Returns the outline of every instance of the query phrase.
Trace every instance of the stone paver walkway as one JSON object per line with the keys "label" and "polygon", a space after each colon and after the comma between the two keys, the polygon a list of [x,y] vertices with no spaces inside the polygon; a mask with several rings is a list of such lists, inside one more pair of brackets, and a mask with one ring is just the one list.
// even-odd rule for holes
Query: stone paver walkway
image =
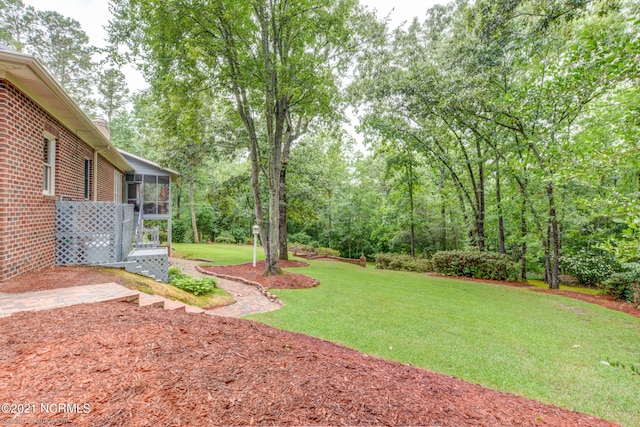
{"label": "stone paver walkway", "polygon": [[[222,278],[217,278],[218,285],[232,295],[237,301],[235,304],[206,311],[206,313],[216,315],[230,317],[239,317],[247,315],[272,311],[279,309],[281,305],[271,301],[262,294],[256,287]],[[207,276],[197,270],[196,266],[204,262],[198,261],[175,258],[170,258],[170,264],[178,266],[185,273],[197,277]]]}
{"label": "stone paver walkway", "polygon": [[5,317],[21,311],[33,311],[51,309],[86,303],[90,303],[110,301],[138,301],[139,297],[139,292],[128,289],[115,283],[105,283],[103,284],[90,285],[14,294],[0,293],[0,317]]}
{"label": "stone paver walkway", "polygon": [[[210,310],[192,306],[155,295],[150,295],[113,283],[98,284],[22,293],[0,293],[0,317],[6,317],[21,311],[33,311],[59,308],[79,304],[112,301],[124,301],[135,302],[142,306],[154,305],[169,310],[177,310],[182,309],[188,312],[231,317],[240,317],[246,315],[271,311],[279,309],[281,305],[268,299],[256,287],[249,285],[221,278],[217,278],[219,286],[231,294],[237,302],[231,305]],[[171,265],[178,265],[182,271],[195,277],[207,276],[197,270],[196,266],[202,262],[180,259],[170,258]]]}

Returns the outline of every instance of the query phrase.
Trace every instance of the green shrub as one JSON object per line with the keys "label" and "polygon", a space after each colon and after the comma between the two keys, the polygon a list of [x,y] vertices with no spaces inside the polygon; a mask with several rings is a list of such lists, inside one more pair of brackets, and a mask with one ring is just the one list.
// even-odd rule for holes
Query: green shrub
{"label": "green shrub", "polygon": [[298,242],[297,241],[289,244],[289,248],[290,250],[297,249],[301,251],[309,252],[313,252],[315,248],[312,246]]}
{"label": "green shrub", "polygon": [[469,251],[441,251],[435,253],[431,259],[433,271],[442,274],[450,276],[458,276],[482,279],[497,280],[510,280],[514,281],[518,280],[519,267],[505,255],[491,252]]}
{"label": "green shrub", "polygon": [[236,243],[236,239],[232,234],[231,232],[227,231],[222,231],[221,233],[217,235],[215,239],[217,243]]}
{"label": "green shrub", "polygon": [[170,284],[184,290],[192,293],[197,296],[198,295],[207,293],[213,291],[216,286],[216,279],[212,277],[207,277],[195,278],[189,275],[182,273],[178,267],[172,266],[168,270],[169,282]]}
{"label": "green shrub", "polygon": [[340,257],[340,251],[336,250],[330,248],[320,247],[318,249],[317,247],[318,254],[322,256],[331,256]]}
{"label": "green shrub", "polygon": [[611,254],[603,252],[599,253],[590,253],[582,249],[579,253],[562,256],[560,262],[562,267],[570,274],[576,277],[578,284],[588,286],[594,286],[604,281],[619,267],[615,259]]}
{"label": "green shrub", "polygon": [[375,256],[376,268],[379,269],[384,269],[400,271],[428,272],[432,271],[431,261],[426,258],[414,258],[408,255],[385,253],[380,253]]}
{"label": "green shrub", "polygon": [[216,283],[215,278],[206,277],[196,278],[188,276],[188,277],[177,280],[172,284],[177,287],[184,290],[192,293],[197,296],[198,295],[207,293],[213,291],[215,287]]}
{"label": "green shrub", "polygon": [[247,234],[248,230],[244,228],[233,228],[230,232],[231,235],[235,238],[235,242],[243,242],[247,236]]}
{"label": "green shrub", "polygon": [[527,278],[530,280],[535,280],[544,281],[545,277],[545,275],[544,273],[532,272],[527,271]]}
{"label": "green shrub", "polygon": [[291,242],[295,242],[304,245],[309,245],[311,241],[312,238],[304,232],[300,232],[290,235],[288,240]]}
{"label": "green shrub", "polygon": [[181,243],[185,242],[185,236],[187,228],[186,224],[184,222],[180,221],[174,221],[172,224],[172,240],[175,242]]}
{"label": "green shrub", "polygon": [[617,273],[613,274],[606,280],[602,282],[600,286],[604,294],[613,296],[615,299],[630,302],[636,304],[640,303],[640,278],[637,271],[628,271],[630,272]]}

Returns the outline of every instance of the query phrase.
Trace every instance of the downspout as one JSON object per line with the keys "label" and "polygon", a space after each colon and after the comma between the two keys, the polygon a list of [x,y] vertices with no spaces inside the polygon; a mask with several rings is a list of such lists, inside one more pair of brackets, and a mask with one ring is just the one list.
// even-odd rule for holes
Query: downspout
{"label": "downspout", "polygon": [[99,150],[98,149],[94,150],[94,165],[93,188],[93,201],[96,202],[98,201],[97,183],[98,179],[98,154],[101,152],[109,151],[110,147],[108,144],[106,147]]}

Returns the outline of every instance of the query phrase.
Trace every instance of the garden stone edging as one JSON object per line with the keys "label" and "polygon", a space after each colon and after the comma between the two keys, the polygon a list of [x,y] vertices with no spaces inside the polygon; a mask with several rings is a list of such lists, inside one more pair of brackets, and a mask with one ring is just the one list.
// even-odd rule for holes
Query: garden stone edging
{"label": "garden stone edging", "polygon": [[213,276],[225,279],[239,282],[256,287],[262,295],[272,302],[273,302],[282,306],[283,304],[276,296],[270,293],[260,284],[243,278],[220,273],[216,273],[204,270],[199,266],[195,266],[196,270],[204,274]]}

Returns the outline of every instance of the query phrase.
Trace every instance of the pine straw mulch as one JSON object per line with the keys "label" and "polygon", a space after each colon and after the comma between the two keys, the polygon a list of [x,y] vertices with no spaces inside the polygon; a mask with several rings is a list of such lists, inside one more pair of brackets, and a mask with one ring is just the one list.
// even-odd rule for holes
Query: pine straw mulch
{"label": "pine straw mulch", "polygon": [[[319,283],[316,279],[300,274],[283,271],[283,274],[279,275],[264,276],[265,266],[265,261],[258,261],[255,267],[250,263],[222,266],[211,266],[199,267],[200,269],[217,276],[233,280],[238,280],[252,284],[259,284],[265,289],[271,288],[292,289],[297,289],[310,288],[318,285]],[[280,267],[285,268],[309,266],[306,262],[291,260],[280,260]]]}
{"label": "pine straw mulch", "polygon": [[[86,426],[95,425],[122,426],[292,425],[318,425],[559,426],[611,426],[615,424],[589,416],[479,386],[410,366],[366,356],[332,343],[245,320],[175,312],[114,302],[82,305],[47,311],[23,313],[0,319],[0,403],[36,404],[35,413],[20,415],[20,424],[39,418],[38,424]],[[0,424],[9,422],[10,414],[0,412]],[[43,413],[41,403],[50,409],[57,413]]]}

